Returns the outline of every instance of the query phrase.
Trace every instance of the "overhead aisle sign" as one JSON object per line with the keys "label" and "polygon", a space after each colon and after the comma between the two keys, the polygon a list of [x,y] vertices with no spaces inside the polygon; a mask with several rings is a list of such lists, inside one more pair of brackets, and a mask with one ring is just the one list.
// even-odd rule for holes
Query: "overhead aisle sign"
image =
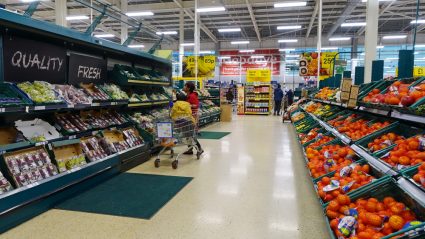
{"label": "overhead aisle sign", "polygon": [[338,55],[337,57],[338,52],[322,52],[319,60],[318,52],[306,52],[300,54],[299,67],[299,75],[304,77],[313,76],[317,77],[318,67],[318,62],[320,59],[320,80],[323,80],[329,77],[332,73],[333,61],[338,59]]}
{"label": "overhead aisle sign", "polygon": [[265,82],[270,83],[271,79],[271,70],[269,69],[248,69],[247,72],[247,82]]}

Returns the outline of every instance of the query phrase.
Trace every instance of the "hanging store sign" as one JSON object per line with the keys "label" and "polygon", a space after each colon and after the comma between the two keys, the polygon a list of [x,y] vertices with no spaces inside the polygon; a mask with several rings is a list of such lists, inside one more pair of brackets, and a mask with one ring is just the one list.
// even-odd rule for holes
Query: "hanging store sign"
{"label": "hanging store sign", "polygon": [[332,73],[333,61],[338,59],[337,52],[322,52],[319,60],[318,52],[306,52],[300,54],[299,67],[299,75],[306,77],[313,76],[317,76],[318,68],[318,62],[320,59],[320,79],[323,80],[329,77]]}
{"label": "hanging store sign", "polygon": [[248,69],[247,72],[247,82],[266,82],[270,83],[271,79],[271,73],[270,69]]}
{"label": "hanging store sign", "polygon": [[87,83],[103,83],[107,81],[107,61],[101,58],[79,54],[71,53],[69,58],[68,79],[68,84],[79,84],[80,82]]}
{"label": "hanging store sign", "polygon": [[3,53],[4,65],[4,77],[5,81],[18,83],[28,81],[44,81],[56,84],[65,83],[66,79],[66,48],[42,42],[15,37],[4,37]]}
{"label": "hanging store sign", "polygon": [[[242,52],[238,50],[224,51],[220,51],[220,75],[233,76],[246,75],[249,68],[250,69],[270,69],[273,75],[280,75],[280,53],[278,49],[259,49],[252,52]],[[264,58],[257,58],[260,56],[264,56]],[[253,58],[252,56],[258,56]]]}
{"label": "hanging store sign", "polygon": [[[198,59],[198,68],[197,66],[198,73],[197,77],[214,77],[215,70],[216,58],[214,55],[208,55],[206,56],[199,56]],[[183,58],[183,71],[182,76],[185,77],[195,77],[196,75],[195,60],[195,56],[186,56],[184,57]]]}

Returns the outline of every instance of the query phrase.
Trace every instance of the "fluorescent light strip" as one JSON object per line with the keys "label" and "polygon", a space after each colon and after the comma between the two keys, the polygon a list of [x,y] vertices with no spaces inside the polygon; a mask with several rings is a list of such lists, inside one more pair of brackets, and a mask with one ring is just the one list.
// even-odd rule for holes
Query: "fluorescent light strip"
{"label": "fluorescent light strip", "polygon": [[81,15],[79,16],[68,16],[67,15],[66,20],[70,21],[77,20],[86,20],[90,18],[87,16]]}
{"label": "fluorescent light strip", "polygon": [[182,43],[181,46],[194,46],[194,43]]}
{"label": "fluorescent light strip", "polygon": [[306,6],[307,4],[307,2],[287,2],[283,3],[276,3],[274,4],[274,8],[292,7]]}
{"label": "fluorescent light strip", "polygon": [[166,31],[162,32],[156,32],[157,35],[176,35],[177,33],[177,31]]}
{"label": "fluorescent light strip", "polygon": [[407,37],[406,35],[392,35],[388,36],[384,36],[383,39],[403,39]]}
{"label": "fluorescent light strip", "polygon": [[154,13],[149,11],[146,11],[142,12],[130,12],[126,13],[126,15],[131,17],[144,16],[150,16],[154,15]]}
{"label": "fluorescent light strip", "polygon": [[[379,2],[391,1],[393,0],[379,0]],[[362,0],[362,2],[367,2],[367,0]]]}
{"label": "fluorescent light strip", "polygon": [[293,51],[297,50],[294,48],[285,48],[283,49],[279,49],[280,52],[285,51]]}
{"label": "fluorescent light strip", "polygon": [[385,47],[383,46],[378,46],[375,48],[379,49],[383,49]]}
{"label": "fluorescent light strip", "polygon": [[145,46],[140,44],[136,44],[134,45],[130,45],[127,47],[132,48],[144,48]]}
{"label": "fluorescent light strip", "polygon": [[329,41],[344,41],[352,39],[349,37],[336,37],[334,38],[329,38]]}
{"label": "fluorescent light strip", "polygon": [[112,34],[111,34],[95,34],[94,37],[101,38],[112,38],[116,36]]}
{"label": "fluorescent light strip", "polygon": [[212,12],[225,11],[225,7],[208,7],[204,8],[198,8],[196,11],[196,12],[201,13]]}
{"label": "fluorescent light strip", "polygon": [[336,50],[339,48],[337,47],[325,47],[321,48],[321,50]]}
{"label": "fluorescent light strip", "polygon": [[255,52],[255,50],[239,50],[240,53],[250,53]]}
{"label": "fluorescent light strip", "polygon": [[285,55],[285,57],[299,57],[299,55],[294,55],[296,54],[292,55]]}
{"label": "fluorescent light strip", "polygon": [[279,26],[278,25],[277,30],[291,30],[296,29],[300,29],[303,27],[300,25],[294,25],[292,26]]}
{"label": "fluorescent light strip", "polygon": [[239,44],[249,44],[249,41],[232,41],[231,43],[232,45]]}
{"label": "fluorescent light strip", "polygon": [[343,23],[342,22],[341,27],[355,27],[366,26],[366,22],[351,22],[349,23]]}
{"label": "fluorescent light strip", "polygon": [[265,57],[261,55],[254,55],[250,57],[254,59],[260,59]]}
{"label": "fluorescent light strip", "polygon": [[232,57],[228,56],[221,56],[218,58],[223,59],[230,59]]}
{"label": "fluorescent light strip", "polygon": [[213,51],[207,50],[203,51],[199,51],[199,54],[213,54]]}
{"label": "fluorescent light strip", "polygon": [[400,58],[387,58],[384,60],[398,60]]}
{"label": "fluorescent light strip", "polygon": [[225,29],[218,29],[218,32],[224,33],[225,32],[240,32],[241,30],[241,28],[229,28]]}
{"label": "fluorescent light strip", "polygon": [[299,41],[296,39],[282,39],[277,41],[279,42],[277,43],[295,43]]}
{"label": "fluorescent light strip", "polygon": [[415,45],[415,48],[425,48],[425,45]]}
{"label": "fluorescent light strip", "polygon": [[419,19],[417,20],[418,21],[414,20],[409,23],[414,24],[424,24],[425,23],[425,19]]}

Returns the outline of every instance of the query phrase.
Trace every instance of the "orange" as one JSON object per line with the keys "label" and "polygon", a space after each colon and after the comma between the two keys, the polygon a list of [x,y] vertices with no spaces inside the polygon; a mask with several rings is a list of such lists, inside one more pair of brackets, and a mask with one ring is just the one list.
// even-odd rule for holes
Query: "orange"
{"label": "orange", "polygon": [[330,182],[330,178],[328,177],[323,177],[321,181],[324,183],[322,184],[328,185]]}
{"label": "orange", "polygon": [[402,217],[395,215],[394,215],[390,217],[388,222],[392,229],[396,230],[397,231],[401,229],[404,226],[405,222],[404,224],[404,219]]}
{"label": "orange", "polygon": [[336,228],[337,230],[338,224],[339,224],[338,219],[332,219],[330,222],[330,227],[335,230]]}
{"label": "orange", "polygon": [[408,222],[416,220],[416,218],[414,214],[411,210],[406,210],[402,212],[400,216],[406,221],[404,222]]}
{"label": "orange", "polygon": [[338,200],[334,200],[330,201],[330,202],[327,207],[328,210],[337,211],[339,211],[340,206],[338,202],[336,201]]}
{"label": "orange", "polygon": [[403,156],[399,158],[399,163],[403,165],[410,165],[410,158],[406,156]]}
{"label": "orange", "polygon": [[383,221],[381,217],[373,213],[366,213],[367,221],[369,225],[376,227],[381,227]]}
{"label": "orange", "polygon": [[399,214],[402,212],[402,209],[401,209],[395,205],[393,205],[390,207],[390,211],[394,214],[398,215]]}
{"label": "orange", "polygon": [[326,215],[331,219],[333,219],[338,218],[339,214],[336,212],[328,209],[326,212]]}
{"label": "orange", "polygon": [[372,238],[372,234],[368,232],[364,231],[363,231],[359,233],[358,233],[357,237],[360,239],[370,239]]}
{"label": "orange", "polygon": [[409,145],[409,149],[412,150],[418,150],[419,146],[419,142],[415,141],[410,141],[408,145]]}
{"label": "orange", "polygon": [[337,200],[340,205],[349,205],[351,201],[349,197],[346,195],[344,195],[340,194],[339,196],[338,194]]}
{"label": "orange", "polygon": [[377,232],[379,233],[374,234],[372,238],[373,239],[379,239],[385,236],[384,234]]}
{"label": "orange", "polygon": [[395,199],[392,197],[385,197],[383,200],[384,204],[388,206],[390,203],[395,202]]}
{"label": "orange", "polygon": [[365,206],[366,210],[369,212],[375,212],[376,210],[376,205],[378,205],[374,202],[370,201],[369,200]]}

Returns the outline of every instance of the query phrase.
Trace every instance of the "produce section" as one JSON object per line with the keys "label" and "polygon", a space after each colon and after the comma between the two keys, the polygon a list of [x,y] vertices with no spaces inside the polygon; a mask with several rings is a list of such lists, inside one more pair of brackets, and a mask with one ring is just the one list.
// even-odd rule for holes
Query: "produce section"
{"label": "produce section", "polygon": [[[323,206],[323,213],[326,218],[332,238],[407,238],[406,235],[416,238],[422,238],[425,234],[425,186],[425,157],[422,157],[425,149],[425,124],[425,120],[417,120],[422,117],[405,117],[402,122],[398,117],[391,117],[392,110],[413,115],[414,111],[400,101],[403,97],[410,97],[409,92],[420,91],[413,88],[420,79],[405,81],[411,83],[407,86],[391,81],[387,88],[392,86],[411,87],[405,96],[388,95],[400,100],[397,104],[387,106],[379,104],[380,109],[387,109],[386,114],[368,109],[363,106],[350,109],[344,104],[339,103],[331,97],[332,92],[327,89],[311,95],[310,99],[298,105],[290,115],[295,128],[318,199]],[[373,97],[379,91],[372,88],[365,96]],[[421,98],[414,102],[420,102]]]}

